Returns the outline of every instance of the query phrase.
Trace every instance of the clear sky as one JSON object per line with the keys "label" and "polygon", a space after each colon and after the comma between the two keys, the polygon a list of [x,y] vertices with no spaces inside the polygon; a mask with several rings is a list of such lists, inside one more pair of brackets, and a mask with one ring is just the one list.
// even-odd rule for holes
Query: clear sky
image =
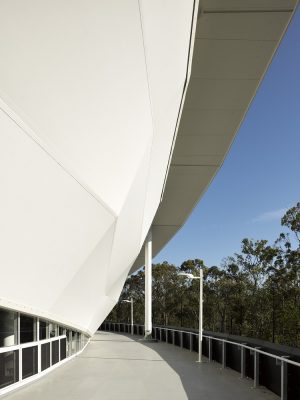
{"label": "clear sky", "polygon": [[202,258],[208,266],[219,265],[222,259],[239,251],[242,238],[267,239],[272,243],[283,230],[279,220],[286,210],[300,200],[300,7],[296,13],[248,112],[231,149],[221,169],[184,226],[154,260],[154,262],[167,261],[179,266],[185,259]]}

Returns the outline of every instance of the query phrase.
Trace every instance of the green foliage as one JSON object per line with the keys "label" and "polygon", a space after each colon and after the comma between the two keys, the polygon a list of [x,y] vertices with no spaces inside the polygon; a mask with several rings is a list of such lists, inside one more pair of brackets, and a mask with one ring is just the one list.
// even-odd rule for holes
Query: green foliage
{"label": "green foliage", "polygon": [[[180,326],[198,328],[199,286],[199,280],[190,281],[179,275],[179,272],[187,272],[199,277],[199,268],[203,268],[204,286],[204,329],[209,330],[253,337],[293,346],[300,346],[300,243],[294,250],[288,234],[281,233],[273,246],[269,245],[267,240],[242,239],[241,252],[231,257],[225,258],[220,266],[207,267],[201,259],[183,261],[179,268],[167,262],[153,265],[153,324]],[[108,317],[108,320],[130,322],[130,305],[120,301],[134,297],[134,314],[135,322],[143,323],[144,317],[144,271],[141,270],[127,278],[119,302]],[[299,241],[300,227],[300,202],[294,207],[288,210],[282,219],[282,225],[289,228]]]}
{"label": "green foliage", "polygon": [[287,227],[293,231],[298,241],[300,242],[300,202],[297,203],[297,204],[286,212],[281,221],[282,225]]}

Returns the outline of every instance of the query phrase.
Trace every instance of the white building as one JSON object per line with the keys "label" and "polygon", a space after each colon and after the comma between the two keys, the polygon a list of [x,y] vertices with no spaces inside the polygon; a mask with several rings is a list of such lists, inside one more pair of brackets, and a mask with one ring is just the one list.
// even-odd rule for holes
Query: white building
{"label": "white building", "polygon": [[220,167],[242,120],[287,27],[296,6],[297,0],[98,0],[1,0],[0,5],[0,259],[0,392],[19,384],[82,348],[88,336],[92,335],[116,303],[128,273],[143,265],[143,244],[151,227],[153,238],[153,253],[157,253],[181,227]]}

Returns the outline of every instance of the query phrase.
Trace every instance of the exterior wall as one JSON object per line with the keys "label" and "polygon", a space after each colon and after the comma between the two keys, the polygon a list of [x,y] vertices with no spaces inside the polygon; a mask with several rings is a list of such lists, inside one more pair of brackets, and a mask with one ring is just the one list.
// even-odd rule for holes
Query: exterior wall
{"label": "exterior wall", "polygon": [[194,2],[190,0],[162,1],[109,0],[93,1],[45,1],[32,0],[28,2],[4,0],[0,6],[0,181],[0,243],[0,305],[65,324],[87,333],[93,333],[115,304],[129,270],[141,248],[160,201],[185,79]]}
{"label": "exterior wall", "polygon": [[57,367],[81,352],[89,341],[89,338],[81,332],[74,330],[70,327],[62,326],[55,322],[1,308],[0,309],[0,395],[4,394],[36,379]]}

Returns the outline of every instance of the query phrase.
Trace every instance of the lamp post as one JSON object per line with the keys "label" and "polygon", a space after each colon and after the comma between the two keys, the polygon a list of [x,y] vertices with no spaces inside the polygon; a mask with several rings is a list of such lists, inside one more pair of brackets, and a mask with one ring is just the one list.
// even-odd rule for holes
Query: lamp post
{"label": "lamp post", "polygon": [[134,335],[133,317],[133,299],[132,296],[130,300],[124,299],[126,300],[122,300],[122,302],[126,303],[130,303],[131,305],[131,335]]}
{"label": "lamp post", "polygon": [[203,335],[202,337],[203,331],[203,271],[200,265],[200,275],[201,276],[197,277],[189,273],[186,273],[182,272],[178,275],[183,276],[192,280],[195,279],[199,279],[199,339],[198,344],[199,342],[198,349],[198,362],[201,363],[202,361],[202,343]]}

